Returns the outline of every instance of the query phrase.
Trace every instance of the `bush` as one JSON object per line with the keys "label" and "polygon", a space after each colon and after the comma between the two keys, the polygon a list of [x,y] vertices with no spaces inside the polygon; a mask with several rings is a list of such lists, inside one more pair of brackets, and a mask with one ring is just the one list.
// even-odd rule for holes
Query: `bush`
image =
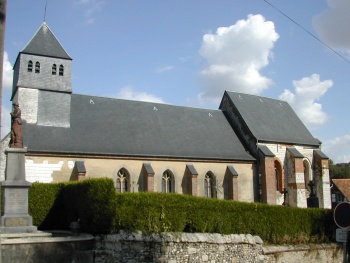
{"label": "bush", "polygon": [[136,193],[116,193],[113,181],[109,179],[91,179],[83,181],[54,184],[33,183],[29,191],[29,212],[33,217],[33,222],[40,230],[59,229],[68,229],[71,222],[79,219],[82,231],[93,234],[102,234],[120,230],[150,232],[190,232],[232,234],[250,234],[260,236],[266,243],[279,244],[286,243],[290,244],[331,242],[334,238],[335,228],[332,211],[324,209],[304,209],[291,207],[275,206],[258,203],[246,203],[233,201],[196,197],[188,195],[170,194],[144,192]]}
{"label": "bush", "polygon": [[291,207],[275,206],[257,203],[247,203],[189,196],[185,195],[153,193],[124,193],[122,194],[117,194],[117,207],[116,230],[124,229],[122,230],[149,232],[193,232],[210,233],[233,234],[247,234],[258,235],[267,243],[281,244],[285,243],[294,244],[314,242],[330,242],[335,228],[332,218],[332,211],[324,209],[304,209]]}
{"label": "bush", "polygon": [[79,182],[72,182],[53,184],[33,183],[29,191],[29,213],[33,218],[33,224],[37,226],[41,230],[64,230],[68,229],[71,222],[79,220],[82,231],[93,234],[108,233],[113,231],[116,214],[115,189],[112,179],[89,179]]}

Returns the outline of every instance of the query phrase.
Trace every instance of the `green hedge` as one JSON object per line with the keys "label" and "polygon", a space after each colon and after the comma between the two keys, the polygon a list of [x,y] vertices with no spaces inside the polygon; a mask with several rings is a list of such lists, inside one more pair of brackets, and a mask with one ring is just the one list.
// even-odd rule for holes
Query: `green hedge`
{"label": "green hedge", "polygon": [[88,233],[97,234],[109,233],[121,230],[149,232],[189,232],[235,234],[247,234],[258,235],[267,243],[279,244],[286,243],[290,244],[330,242],[334,240],[335,226],[331,210],[323,209],[306,209],[269,205],[258,203],[248,203],[197,197],[186,195],[154,193],[145,192],[117,194],[112,179],[90,179],[79,182],[73,182],[53,184],[34,183],[29,190],[29,212],[33,218],[33,224],[38,226],[40,230],[67,229],[72,221],[80,220],[81,230]]}
{"label": "green hedge", "polygon": [[332,240],[335,229],[331,210],[321,209],[306,209],[278,206],[274,206],[257,203],[247,203],[195,197],[186,195],[151,193],[124,193],[122,194],[117,194],[117,211],[116,230],[125,229],[132,231],[138,230],[144,232],[157,232],[161,231],[178,232],[193,232],[210,233],[233,234],[250,234],[260,236],[265,242],[277,244],[287,243],[291,244],[329,242]]}
{"label": "green hedge", "polygon": [[114,222],[116,215],[115,189],[112,179],[89,179],[79,182],[72,182],[53,184],[33,183],[29,190],[29,213],[33,218],[33,224],[37,226],[41,230],[63,230],[68,229],[71,222],[79,220],[82,231],[94,234],[107,233],[111,232],[114,228]]}

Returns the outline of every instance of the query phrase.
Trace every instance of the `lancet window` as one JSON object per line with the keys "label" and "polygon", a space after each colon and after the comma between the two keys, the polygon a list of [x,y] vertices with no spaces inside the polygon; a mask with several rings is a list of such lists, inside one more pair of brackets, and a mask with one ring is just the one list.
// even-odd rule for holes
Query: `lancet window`
{"label": "lancet window", "polygon": [[28,72],[32,72],[33,70],[33,63],[30,59],[28,63],[28,69],[27,67]]}
{"label": "lancet window", "polygon": [[40,63],[37,61],[35,64],[35,73],[40,73]]}
{"label": "lancet window", "polygon": [[117,192],[128,192],[129,190],[129,186],[128,182],[129,180],[129,176],[128,172],[124,169],[123,168],[118,171],[116,181],[116,188]]}
{"label": "lancet window", "polygon": [[56,75],[57,73],[57,65],[55,64],[53,64],[52,69],[52,75]]}
{"label": "lancet window", "polygon": [[61,65],[59,67],[59,76],[63,76],[64,74],[64,67],[65,66]]}
{"label": "lancet window", "polygon": [[205,197],[211,198],[215,198],[216,196],[216,184],[215,177],[211,172],[207,172],[204,179],[204,193]]}
{"label": "lancet window", "polygon": [[167,170],[163,173],[162,178],[162,192],[165,193],[169,193],[173,192],[174,184],[174,178],[172,174],[169,170]]}

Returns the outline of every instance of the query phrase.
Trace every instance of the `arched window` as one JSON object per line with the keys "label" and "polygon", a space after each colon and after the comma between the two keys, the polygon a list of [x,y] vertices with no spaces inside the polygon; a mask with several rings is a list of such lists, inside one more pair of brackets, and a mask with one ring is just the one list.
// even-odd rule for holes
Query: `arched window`
{"label": "arched window", "polygon": [[212,198],[216,198],[216,184],[215,177],[211,172],[207,172],[204,179],[204,193],[205,197]]}
{"label": "arched window", "polygon": [[33,70],[33,62],[30,60],[28,63],[28,69],[27,67],[28,72],[32,72]]}
{"label": "arched window", "polygon": [[127,171],[123,168],[118,171],[116,181],[116,188],[117,192],[128,192],[129,190],[129,185],[128,183],[129,179],[129,175]]}
{"label": "arched window", "polygon": [[167,170],[163,173],[162,178],[162,192],[165,193],[170,193],[174,191],[174,177],[172,173],[168,170]]}
{"label": "arched window", "polygon": [[59,76],[63,76],[64,74],[64,67],[65,66],[61,65],[59,67]]}
{"label": "arched window", "polygon": [[305,190],[306,188],[309,192],[310,191],[310,187],[309,184],[312,179],[311,171],[310,166],[310,164],[308,160],[306,159],[305,158],[303,162],[304,170],[304,174]]}
{"label": "arched window", "polygon": [[284,188],[283,190],[284,185],[283,178],[282,168],[280,162],[276,160],[274,162],[275,175],[276,185],[276,190],[282,192],[283,192]]}
{"label": "arched window", "polygon": [[35,73],[40,73],[40,63],[37,61],[35,64]]}
{"label": "arched window", "polygon": [[57,73],[57,68],[56,64],[53,64],[52,69],[52,75],[56,75]]}

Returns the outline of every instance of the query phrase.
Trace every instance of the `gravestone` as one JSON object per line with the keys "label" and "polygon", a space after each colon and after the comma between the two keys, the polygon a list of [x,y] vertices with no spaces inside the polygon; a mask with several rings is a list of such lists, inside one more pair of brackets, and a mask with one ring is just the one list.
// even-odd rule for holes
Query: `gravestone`
{"label": "gravestone", "polygon": [[32,218],[28,213],[28,191],[31,183],[25,180],[25,154],[28,150],[25,148],[9,148],[5,150],[6,160],[5,181],[1,182],[2,199],[1,228],[1,233],[29,233],[37,231],[37,227],[32,225]]}

